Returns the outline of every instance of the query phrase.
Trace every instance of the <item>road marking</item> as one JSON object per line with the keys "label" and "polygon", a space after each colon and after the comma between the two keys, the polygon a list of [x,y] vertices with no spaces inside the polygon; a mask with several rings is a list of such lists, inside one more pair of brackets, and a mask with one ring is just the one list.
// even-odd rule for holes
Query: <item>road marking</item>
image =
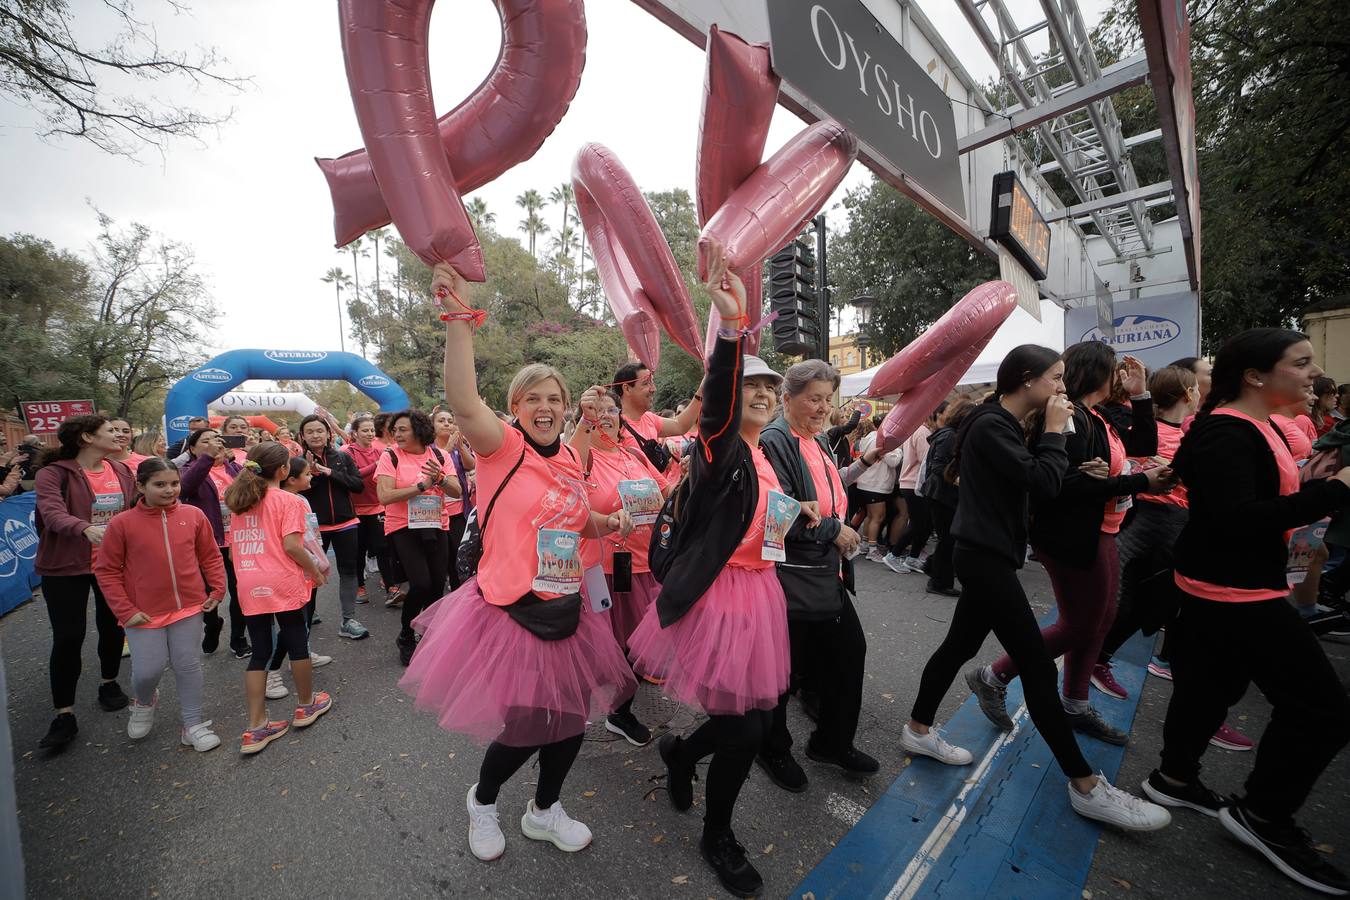
{"label": "road marking", "polygon": [[826,799],[825,804],[827,811],[833,816],[851,828],[857,824],[867,812],[866,808],[852,800],[831,792]]}

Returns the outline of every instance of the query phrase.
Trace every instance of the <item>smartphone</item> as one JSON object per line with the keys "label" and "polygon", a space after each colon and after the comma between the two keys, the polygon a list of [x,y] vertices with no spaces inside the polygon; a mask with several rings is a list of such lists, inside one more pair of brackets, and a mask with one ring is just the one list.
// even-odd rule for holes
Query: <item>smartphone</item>
{"label": "smartphone", "polygon": [[632,588],[632,554],[628,551],[615,551],[613,558],[613,588],[615,592],[630,592]]}
{"label": "smartphone", "polygon": [[230,449],[242,449],[245,445],[245,435],[221,435],[223,446]]}

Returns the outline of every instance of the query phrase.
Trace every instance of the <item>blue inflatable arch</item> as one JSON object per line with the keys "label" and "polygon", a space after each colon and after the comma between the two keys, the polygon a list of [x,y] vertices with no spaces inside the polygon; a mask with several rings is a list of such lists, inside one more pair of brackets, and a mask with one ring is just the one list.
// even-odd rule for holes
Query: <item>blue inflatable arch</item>
{"label": "blue inflatable arch", "polygon": [[166,399],[166,419],[167,439],[171,443],[187,436],[187,423],[192,416],[207,416],[208,404],[244,381],[253,379],[345,380],[376,402],[382,411],[393,412],[410,406],[408,395],[396,382],[365,359],[352,353],[319,351],[240,349],[222,353],[187,375],[171,388]]}

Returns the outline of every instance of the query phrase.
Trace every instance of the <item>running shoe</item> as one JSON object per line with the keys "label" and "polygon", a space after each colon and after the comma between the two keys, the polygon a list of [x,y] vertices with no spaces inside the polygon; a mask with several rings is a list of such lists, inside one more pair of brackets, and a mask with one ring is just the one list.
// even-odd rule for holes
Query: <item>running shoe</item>
{"label": "running shoe", "polygon": [[1198,778],[1193,782],[1179,785],[1174,784],[1163,778],[1158,770],[1154,769],[1142,784],[1143,793],[1153,802],[1166,807],[1187,808],[1211,817],[1217,817],[1221,808],[1228,804],[1223,797],[1202,784]]}
{"label": "running shoe", "polygon": [[1091,676],[1091,684],[1101,692],[1115,699],[1124,700],[1128,699],[1128,692],[1115,680],[1110,663],[1099,663],[1094,666]]}
{"label": "running shoe", "polygon": [[926,593],[938,595],[953,598],[960,598],[961,592],[953,586],[940,586],[936,585],[930,580],[926,587]]}
{"label": "running shoe", "polygon": [[307,727],[312,724],[322,715],[332,708],[332,700],[329,694],[323,691],[314,691],[312,697],[312,703],[296,707],[292,725],[298,728]]}
{"label": "running shoe", "polygon": [[969,688],[975,696],[984,715],[997,727],[1003,731],[1011,731],[1014,726],[1007,712],[1006,705],[1007,686],[1000,683],[993,685],[987,683],[982,676],[982,669],[978,667],[967,670],[964,677]]}
{"label": "running shoe", "polygon": [[1342,896],[1350,892],[1350,878],[1329,863],[1315,848],[1308,833],[1289,820],[1283,823],[1258,823],[1240,800],[1223,808],[1217,815],[1222,826],[1243,843],[1260,853],[1280,871],[1294,881],[1308,888],[1331,895]]}
{"label": "running shoe", "polygon": [[816,762],[838,766],[846,772],[861,775],[873,774],[879,771],[880,765],[876,759],[854,747],[849,748],[841,752],[835,753],[822,751],[816,748],[812,742],[808,741],[805,753],[808,758]]}
{"label": "running shoe", "polygon": [[913,572],[927,574],[927,565],[926,561],[914,556],[904,558],[904,564]]}
{"label": "running shoe", "polygon": [[206,752],[219,746],[221,742],[220,738],[211,729],[212,721],[208,720],[180,731],[180,743],[185,746],[192,746],[196,752]]}
{"label": "running shoe", "polygon": [[319,668],[329,664],[334,660],[331,656],[320,654],[311,650],[310,655],[310,659],[311,663],[314,668]]}
{"label": "running shoe", "polygon": [[[905,560],[892,554],[888,553],[879,560],[889,569],[898,574],[909,574],[915,571],[907,565]],[[868,558],[872,559],[870,552]]]}
{"label": "running shoe", "polygon": [[396,637],[396,646],[398,650],[401,664],[405,667],[409,665],[417,646],[417,641],[415,635],[411,632],[400,635]]}
{"label": "running shoe", "polygon": [[737,841],[731,828],[711,832],[705,831],[700,842],[700,850],[705,860],[715,873],[723,887],[736,897],[753,898],[763,890],[763,878],[748,860],[744,846]]}
{"label": "running shoe", "polygon": [[1224,722],[1210,739],[1209,743],[1214,746],[1231,751],[1251,751],[1255,745],[1253,740]]}
{"label": "running shoe", "polygon": [[367,591],[365,585],[359,585],[357,590],[356,603],[361,604],[367,604],[369,601]]}
{"label": "running shoe", "polygon": [[1129,831],[1154,831],[1164,827],[1171,822],[1171,815],[1164,807],[1144,800],[1111,785],[1104,775],[1099,773],[1095,787],[1087,794],[1080,793],[1070,782],[1067,786],[1072,806],[1075,812],[1087,818],[1112,824]]}
{"label": "running shoe", "polygon": [[389,608],[401,605],[405,598],[405,596],[397,585],[387,589],[387,596],[385,602],[385,607]]}
{"label": "running shoe", "polygon": [[479,805],[475,800],[477,782],[469,788],[466,798],[466,807],[469,818],[468,842],[473,856],[482,861],[492,861],[502,856],[505,848],[505,838],[500,828],[496,804]]}
{"label": "running shoe", "polygon": [[110,712],[116,711],[126,708],[130,701],[116,681],[101,682],[98,689],[97,700],[99,706],[104,710]]}
{"label": "running shoe", "polygon": [[369,636],[369,631],[358,621],[354,617],[344,619],[338,630],[339,637],[355,640],[359,640]]}
{"label": "running shoe", "polygon": [[251,657],[252,652],[251,647],[246,639],[241,638],[238,640],[231,640],[229,646],[236,659],[247,659]]}
{"label": "running shoe", "polygon": [[539,811],[531,799],[521,820],[522,833],[527,837],[539,841],[547,841],[565,852],[576,852],[588,847],[592,840],[592,833],[586,825],[569,817],[559,802],[554,802],[547,810]]}
{"label": "running shoe", "polygon": [[793,793],[800,793],[806,790],[808,782],[805,772],[788,751],[781,756],[771,757],[761,753],[756,755],[756,760],[776,786]]}
{"label": "running shoe", "polygon": [[75,739],[78,733],[76,718],[73,713],[59,713],[53,720],[46,735],[39,741],[39,749],[54,749],[63,747]]}
{"label": "running shoe", "polygon": [[245,730],[242,736],[240,751],[242,755],[250,755],[262,751],[268,744],[284,735],[289,729],[290,723],[283,720],[268,722],[260,728]]}
{"label": "running shoe", "polygon": [[1071,712],[1066,709],[1066,716],[1072,728],[1079,732],[1111,744],[1122,746],[1128,744],[1128,733],[1108,724],[1097,710],[1089,706],[1084,712]]}
{"label": "running shoe", "polygon": [[658,743],[658,752],[667,769],[667,787],[672,805],[679,812],[687,811],[693,804],[693,791],[692,782],[698,778],[695,766],[681,763],[679,759],[679,746],[682,739],[672,734],[665,734]]}
{"label": "running shoe", "polygon": [[652,737],[651,731],[644,725],[631,712],[617,711],[606,716],[605,727],[607,731],[618,735],[634,746],[640,747],[645,746],[651,741]]}
{"label": "running shoe", "polygon": [[873,547],[867,554],[866,559],[870,561],[884,564],[886,556],[879,548]]}
{"label": "running shoe", "polygon": [[1172,675],[1169,663],[1153,656],[1147,667],[1148,674],[1170,681],[1172,680]]}
{"label": "running shoe", "polygon": [[921,735],[911,730],[907,723],[902,730],[900,738],[900,746],[909,754],[926,756],[948,765],[964,766],[972,762],[973,756],[968,750],[952,745],[944,740],[935,726],[930,728],[929,733]]}
{"label": "running shoe", "polygon": [[130,705],[130,714],[127,726],[127,737],[133,740],[139,740],[145,738],[153,727],[158,694],[157,690],[151,704],[143,705],[136,701],[132,701]]}
{"label": "running shoe", "polygon": [[282,699],[288,696],[290,692],[283,680],[280,670],[267,672],[265,688],[265,697],[270,700]]}

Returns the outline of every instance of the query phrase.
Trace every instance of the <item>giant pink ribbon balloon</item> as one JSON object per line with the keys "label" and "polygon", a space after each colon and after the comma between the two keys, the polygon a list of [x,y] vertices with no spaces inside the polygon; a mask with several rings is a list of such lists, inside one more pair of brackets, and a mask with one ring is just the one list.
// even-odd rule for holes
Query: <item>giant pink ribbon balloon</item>
{"label": "giant pink ribbon balloon", "polygon": [[901,395],[881,426],[882,449],[890,450],[904,442],[954,388],[1016,306],[1016,289],[1005,281],[991,281],[974,288],[921,335],[884,364],[873,377],[865,395],[872,397]]}
{"label": "giant pink ribbon balloon", "polygon": [[[709,31],[703,105],[696,170],[697,204],[700,228],[705,225],[733,193],[760,165],[779,91],[780,80],[771,70],[768,46],[751,44],[714,26]],[[762,261],[758,261],[735,272],[745,284],[750,325],[758,324],[762,309]],[[722,320],[715,308],[710,311],[704,346],[704,356],[710,356]],[[746,339],[746,352],[757,354],[761,334],[756,331]]]}
{"label": "giant pink ribbon balloon", "polygon": [[428,264],[465,255],[471,268],[477,245],[459,196],[472,192],[533,155],[563,117],[577,89],[585,58],[586,30],[582,0],[495,0],[503,23],[503,47],[493,71],[470,97],[437,122],[430,99],[426,31],[432,0],[343,0],[340,9],[349,80],[366,147],[338,158],[317,160],[329,183],[335,211],[336,242],[339,247],[393,219],[407,244]]}
{"label": "giant pink ribbon balloon", "polygon": [[660,341],[652,341],[644,315],[654,315],[675,343],[687,352],[699,359],[699,337],[688,292],[671,250],[643,194],[616,155],[602,144],[590,143],[582,147],[573,163],[573,181],[580,215],[589,241],[596,248],[595,262],[609,302],[633,350],[654,370]]}

